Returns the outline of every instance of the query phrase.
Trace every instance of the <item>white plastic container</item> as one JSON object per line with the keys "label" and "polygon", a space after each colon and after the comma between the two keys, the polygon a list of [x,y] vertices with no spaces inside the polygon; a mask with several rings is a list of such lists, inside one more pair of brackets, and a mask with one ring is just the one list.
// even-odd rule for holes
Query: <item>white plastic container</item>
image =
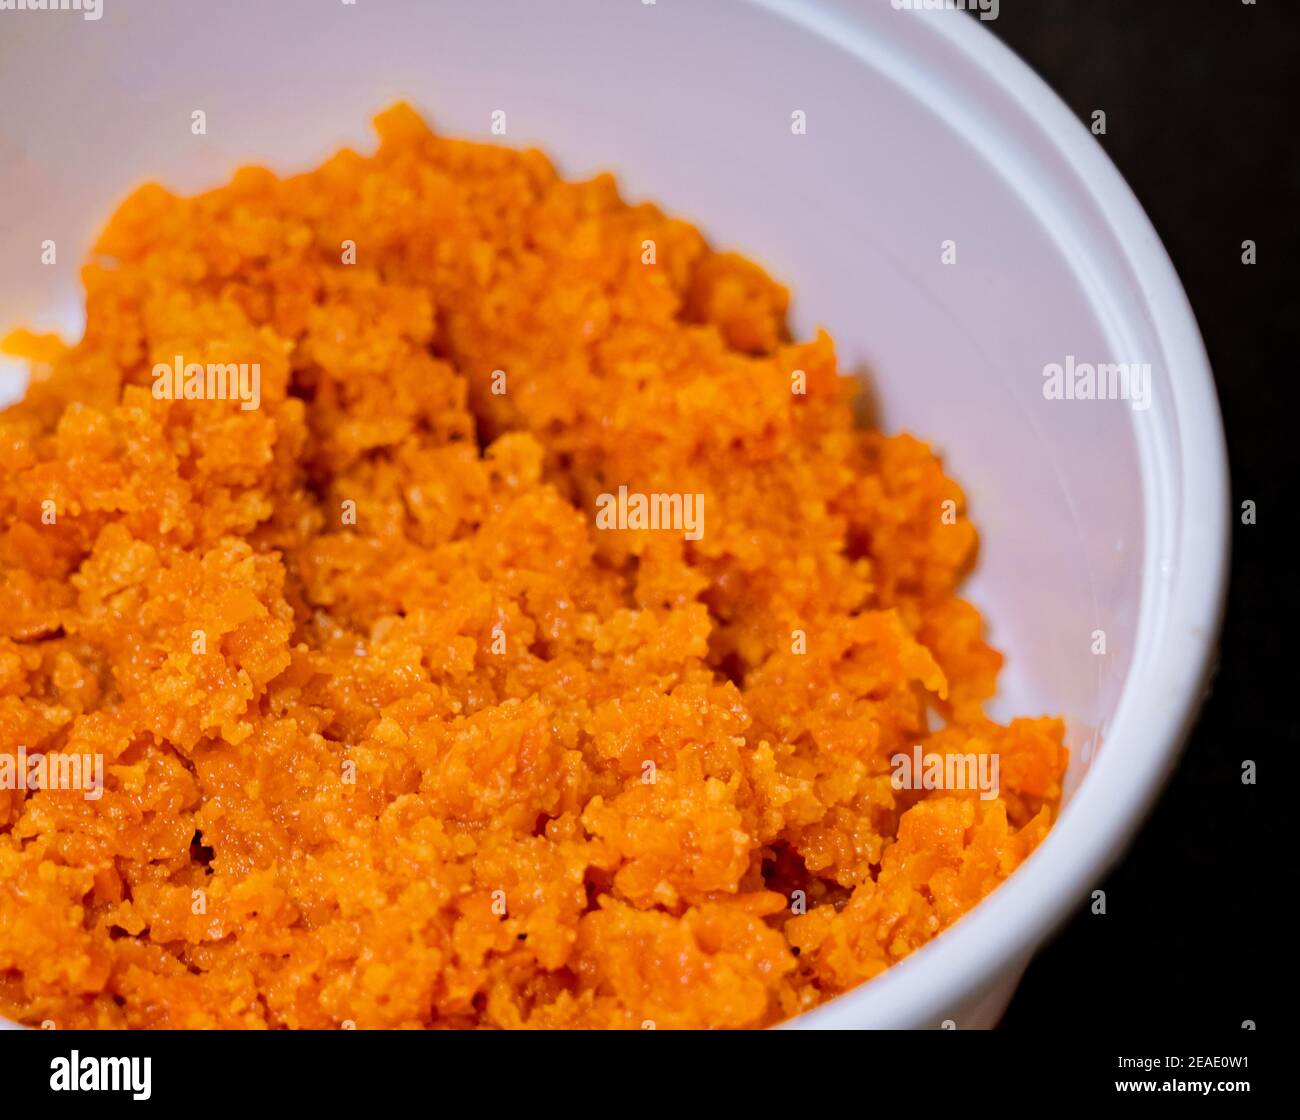
{"label": "white plastic container", "polygon": [[[542,146],[570,177],[613,168],[628,198],[648,198],[701,225],[715,243],[756,257],[793,289],[797,334],[825,325],[837,340],[843,367],[867,371],[881,426],[930,439],[966,490],[983,539],[980,564],[967,588],[1009,659],[995,715],[1065,713],[1072,753],[1066,810],[1045,843],[1010,881],[950,931],[873,982],[794,1022],[793,1027],[981,1027],[995,1023],[1035,946],[1094,889],[1129,840],[1175,762],[1205,687],[1222,607],[1227,564],[1228,470],[1212,378],[1193,317],[1156,233],[1100,146],[1040,80],[969,15],[896,9],[892,0],[571,0],[478,2],[225,0],[220,4],[106,0],[98,22],[74,12],[0,12],[0,323],[81,329],[76,267],[113,204],[145,177],[188,191],[220,182],[241,162],[306,169],[343,144],[371,148],[368,117],[399,96],[417,103],[440,131],[488,140],[493,110],[506,111],[506,144]],[[1150,408],[1124,400],[1047,400],[1044,368],[1074,362],[1150,366]],[[0,401],[20,393],[21,374],[0,370]],[[43,240],[57,242],[58,265],[40,264]],[[191,113],[206,112],[207,136],[191,134]]]}

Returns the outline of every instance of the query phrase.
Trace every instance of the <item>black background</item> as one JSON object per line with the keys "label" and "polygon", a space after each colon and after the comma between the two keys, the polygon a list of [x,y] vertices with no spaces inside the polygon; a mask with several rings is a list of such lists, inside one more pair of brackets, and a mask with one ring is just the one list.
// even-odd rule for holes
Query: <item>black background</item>
{"label": "black background", "polygon": [[[1097,108],[1107,113],[1107,135],[1097,138],[1129,182],[1165,243],[1197,316],[1215,374],[1228,439],[1234,505],[1232,574],[1218,677],[1179,769],[1137,841],[1106,882],[1107,914],[1093,916],[1086,898],[1054,941],[1032,963],[1003,1021],[1003,1028],[1114,1031],[1117,1017],[1155,1031],[1239,1031],[1247,1018],[1265,1027],[1264,1002],[1280,982],[1281,933],[1293,871],[1274,873],[1266,856],[1295,822],[1268,820],[1261,795],[1297,742],[1296,697],[1283,682],[1297,660],[1289,630],[1295,625],[1294,574],[1278,579],[1290,515],[1285,507],[1296,472],[1282,445],[1295,421],[1290,385],[1299,348],[1296,272],[1300,193],[1295,84],[1300,80],[1300,2],[1296,0],[1090,0],[1002,0],[999,17],[984,24],[1043,76],[1085,124]],[[1242,785],[1242,760],[1256,760],[1260,785]],[[1240,503],[1257,502],[1258,524],[1241,525]],[[1258,264],[1243,266],[1241,242],[1257,241]]]}

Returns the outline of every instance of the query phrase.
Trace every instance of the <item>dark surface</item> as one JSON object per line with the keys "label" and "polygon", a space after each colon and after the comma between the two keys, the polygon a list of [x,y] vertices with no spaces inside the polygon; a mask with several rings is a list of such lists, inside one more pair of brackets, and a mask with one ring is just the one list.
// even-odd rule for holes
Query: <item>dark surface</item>
{"label": "dark surface", "polygon": [[[1297,660],[1288,631],[1296,620],[1295,572],[1280,573],[1293,516],[1287,504],[1296,471],[1282,451],[1294,418],[1290,388],[1299,347],[1297,286],[1300,165],[1294,88],[1300,71],[1300,4],[1292,0],[1182,0],[1002,0],[1000,16],[986,25],[1033,67],[1085,122],[1099,107],[1107,113],[1107,135],[1098,139],[1133,188],[1167,247],[1198,318],[1215,373],[1229,446],[1234,507],[1232,575],[1218,677],[1178,772],[1133,847],[1104,883],[1108,913],[1093,916],[1085,898],[1060,935],[1034,960],[1002,1024],[1009,1029],[1114,1032],[1117,1026],[1207,1036],[1268,1018],[1264,1006],[1284,978],[1281,932],[1292,869],[1275,872],[1265,846],[1283,843],[1292,818],[1269,822],[1262,795],[1297,742],[1296,697],[1280,680]],[[1249,498],[1258,504],[1258,525],[1242,526],[1239,505]],[[1256,760],[1260,784],[1242,785],[1242,760]],[[1241,264],[1241,241],[1257,241],[1258,264]]]}

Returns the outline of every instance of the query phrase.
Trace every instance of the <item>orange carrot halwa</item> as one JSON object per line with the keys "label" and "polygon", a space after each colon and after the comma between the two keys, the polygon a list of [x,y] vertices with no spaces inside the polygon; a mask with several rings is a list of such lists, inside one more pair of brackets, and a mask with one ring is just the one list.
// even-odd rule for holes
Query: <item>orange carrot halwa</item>
{"label": "orange carrot halwa", "polygon": [[[713,251],[692,225],[620,199],[610,176],[566,183],[542,154],[439,138],[401,105],[379,116],[376,155],[343,151],[306,175],[242,168],[226,186],[188,199],[145,185],[119,206],[83,269],[87,325],[76,345],[17,331],[5,345],[31,363],[27,397],[0,415],[0,751],[12,779],[0,791],[0,1016],[63,1027],[759,1027],[787,1018],[873,977],[937,935],[1010,875],[1051,827],[1066,758],[1058,719],[993,722],[983,714],[1002,659],[982,638],[980,615],[954,593],[977,546],[961,492],[924,442],[854,426],[852,378],[839,374],[830,337],[790,338],[786,291],[747,259]],[[622,487],[641,495],[701,495],[704,532],[596,525],[599,502]],[[155,369],[176,362],[256,365],[259,403],[158,393]],[[998,760],[998,789],[898,788],[894,758],[924,752]],[[60,758],[100,760],[101,789],[23,782],[18,752],[54,771]]]}

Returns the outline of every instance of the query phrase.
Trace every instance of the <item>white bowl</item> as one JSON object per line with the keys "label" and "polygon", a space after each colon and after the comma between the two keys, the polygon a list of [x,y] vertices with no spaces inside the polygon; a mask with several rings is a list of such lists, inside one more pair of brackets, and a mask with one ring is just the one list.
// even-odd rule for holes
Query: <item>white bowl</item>
{"label": "white bowl", "polygon": [[[95,23],[70,12],[13,12],[0,16],[0,103],[17,108],[0,122],[0,320],[80,329],[76,265],[116,200],[147,176],[184,190],[216,184],[244,161],[304,169],[344,143],[369,147],[368,116],[399,96],[414,100],[443,132],[487,139],[493,110],[507,111],[506,143],[543,146],[571,177],[614,168],[628,197],[649,198],[699,223],[717,244],[751,254],[792,287],[797,332],[828,326],[846,368],[869,369],[883,427],[911,430],[936,444],[968,494],[983,539],[979,567],[967,587],[1009,660],[994,715],[1065,713],[1072,752],[1065,811],[1046,841],[1011,880],[943,936],[872,982],[793,1022],[796,1027],[984,1026],[996,1022],[1031,952],[1095,887],[1129,840],[1175,762],[1204,690],[1220,618],[1227,566],[1228,470],[1212,377],[1189,305],[1153,228],[1101,148],[1052,92],[972,17],[895,9],[893,0],[766,0],[704,4],[673,0],[507,0],[473,4],[228,0],[221,4],[109,0]],[[1149,364],[1152,407],[1136,411],[1125,401],[1046,400],[1043,368],[1069,360]],[[40,264],[41,241],[58,242],[58,266]],[[191,135],[192,110],[206,111],[207,136]],[[0,395],[16,396],[22,376],[10,369]],[[956,242],[957,264],[941,263],[942,242]],[[1093,654],[1094,630],[1105,630],[1108,653]],[[791,130],[795,111],[806,113],[806,135]]]}

